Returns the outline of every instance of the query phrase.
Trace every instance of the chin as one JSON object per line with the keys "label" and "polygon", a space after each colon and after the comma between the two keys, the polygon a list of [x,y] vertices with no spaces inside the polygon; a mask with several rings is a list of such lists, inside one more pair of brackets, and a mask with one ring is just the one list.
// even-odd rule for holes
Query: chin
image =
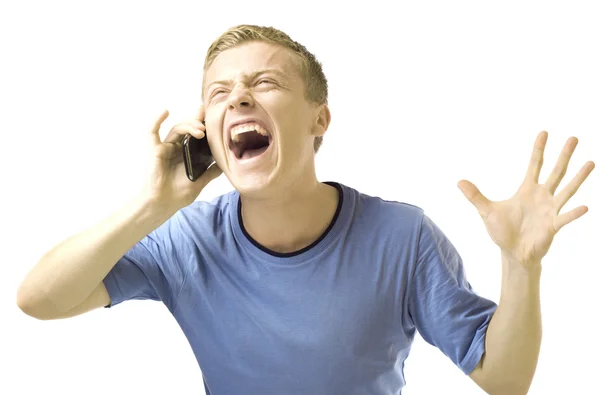
{"label": "chin", "polygon": [[275,189],[284,185],[278,182],[280,178],[278,175],[280,172],[278,157],[279,158],[277,147],[275,144],[271,144],[261,155],[248,159],[241,159],[229,151],[227,177],[236,190],[242,195],[250,197],[259,197],[263,198],[273,194]]}
{"label": "chin", "polygon": [[233,186],[241,195],[249,197],[260,198],[264,198],[270,196],[280,183],[276,183],[276,178],[274,172],[249,172],[244,174],[229,174],[228,179]]}

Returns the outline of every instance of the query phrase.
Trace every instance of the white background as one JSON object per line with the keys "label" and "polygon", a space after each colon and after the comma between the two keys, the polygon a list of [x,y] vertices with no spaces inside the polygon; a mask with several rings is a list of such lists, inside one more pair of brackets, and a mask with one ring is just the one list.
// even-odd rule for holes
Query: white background
{"label": "white background", "polygon": [[[476,212],[455,184],[462,178],[472,181],[491,199],[510,198],[522,180],[536,135],[543,129],[549,132],[545,164],[540,180],[544,182],[569,135],[580,139],[565,179],[565,185],[588,159],[600,163],[600,15],[593,2],[417,2],[396,4],[374,1],[360,3],[235,1],[145,2],[121,1],[83,2],[3,1],[0,10],[0,103],[2,204],[0,302],[2,324],[0,328],[1,394],[61,393],[66,394],[203,394],[201,373],[185,338],[163,304],[147,301],[128,302],[114,309],[102,309],[68,320],[42,322],[22,314],[15,304],[16,287],[26,273],[46,251],[72,234],[96,223],[132,198],[143,184],[146,168],[146,137],[149,126],[164,107],[172,111],[161,132],[163,138],[173,124],[192,115],[200,102],[201,71],[206,48],[225,29],[239,23],[273,25],[307,46],[322,62],[330,83],[331,126],[317,160],[319,179],[340,181],[369,194],[419,205],[445,231],[463,256],[470,282],[479,294],[499,301],[500,256]],[[586,203],[591,211],[559,232],[543,264],[542,292],[544,337],[537,373],[530,394],[596,394],[600,347],[596,324],[600,269],[598,264],[599,170],[595,170],[564,210]],[[405,368],[408,384],[403,394],[478,394],[483,393],[438,351],[418,337]],[[210,199],[232,188],[224,176],[203,191],[200,199]]]}

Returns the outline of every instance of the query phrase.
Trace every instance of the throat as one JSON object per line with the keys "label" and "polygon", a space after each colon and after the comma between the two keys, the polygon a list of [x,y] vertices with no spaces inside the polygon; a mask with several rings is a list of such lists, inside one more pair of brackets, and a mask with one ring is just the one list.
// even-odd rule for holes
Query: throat
{"label": "throat", "polygon": [[241,198],[238,215],[241,227],[248,238],[262,249],[274,254],[294,254],[320,241],[326,234],[335,221],[341,197],[336,187],[321,183],[318,192],[283,201],[273,202],[255,201]]}
{"label": "throat", "polygon": [[255,131],[247,131],[237,136],[235,140],[236,141],[230,140],[230,147],[237,159],[248,159],[259,155],[266,151],[271,143],[271,138],[260,134]]}
{"label": "throat", "polygon": [[267,150],[268,146],[268,145],[257,148],[255,148],[247,149],[242,151],[240,156],[239,159],[249,159],[260,155]]}

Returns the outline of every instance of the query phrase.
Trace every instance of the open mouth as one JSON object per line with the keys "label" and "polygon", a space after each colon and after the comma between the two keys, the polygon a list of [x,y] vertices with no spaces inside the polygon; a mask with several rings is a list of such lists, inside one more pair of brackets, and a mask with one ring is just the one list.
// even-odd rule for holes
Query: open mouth
{"label": "open mouth", "polygon": [[250,125],[232,130],[230,141],[230,148],[237,159],[248,159],[259,156],[267,150],[271,142],[271,136],[267,133],[265,129],[257,125]]}

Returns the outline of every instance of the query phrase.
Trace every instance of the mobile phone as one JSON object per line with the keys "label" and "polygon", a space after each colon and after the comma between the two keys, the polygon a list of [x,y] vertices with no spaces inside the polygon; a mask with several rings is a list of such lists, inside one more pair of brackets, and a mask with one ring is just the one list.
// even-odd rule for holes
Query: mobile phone
{"label": "mobile phone", "polygon": [[205,137],[198,139],[189,134],[185,136],[182,143],[183,147],[183,159],[187,176],[192,182],[197,180],[208,168],[214,161],[205,133]]}

